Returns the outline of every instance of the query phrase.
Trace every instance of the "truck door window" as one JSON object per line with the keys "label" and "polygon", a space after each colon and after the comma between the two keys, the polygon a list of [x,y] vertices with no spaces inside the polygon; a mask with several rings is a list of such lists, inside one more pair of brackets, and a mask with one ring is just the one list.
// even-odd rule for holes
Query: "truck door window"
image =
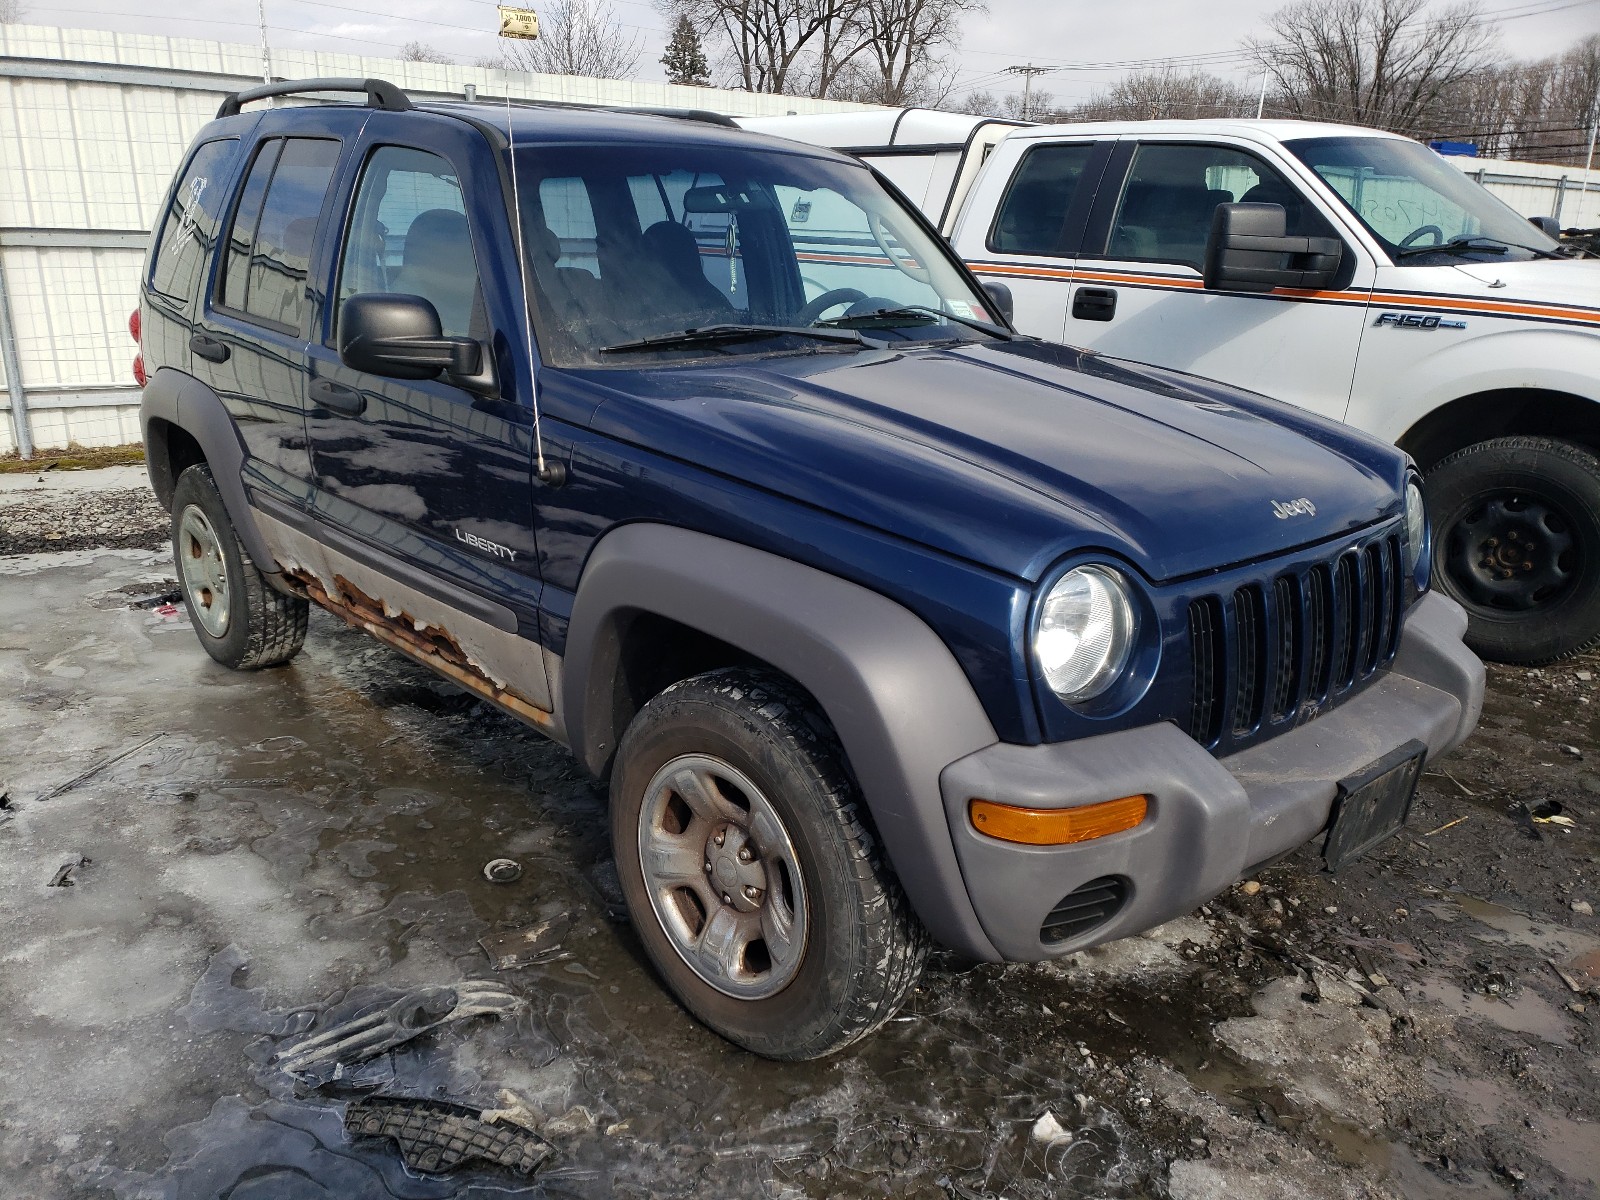
{"label": "truck door window", "polygon": [[181,301],[191,296],[200,264],[208,260],[216,231],[219,214],[226,200],[227,173],[239,145],[237,138],[206,142],[196,149],[180,179],[159,232],[156,252],[152,263],[150,287],[165,295]]}
{"label": "truck door window", "polygon": [[1034,147],[1026,152],[1000,205],[990,239],[990,248],[998,252],[1056,257],[1072,256],[1077,247],[1064,244],[1070,235],[1065,222],[1082,185],[1093,143],[1053,144]]}
{"label": "truck door window", "polygon": [[219,303],[223,307],[284,332],[300,332],[307,309],[306,283],[318,219],[340,152],[340,142],[328,139],[290,138],[263,142],[247,178],[229,235]]}
{"label": "truck door window", "polygon": [[1286,208],[1286,233],[1297,236],[1336,236],[1325,218],[1275,170],[1252,154],[1221,146],[1149,143],[1137,147],[1111,228],[1107,254],[1113,258],[1189,264],[1200,269],[1215,207],[1230,203],[1276,203]]}
{"label": "truck door window", "polygon": [[478,275],[460,182],[454,167],[438,154],[388,145],[375,150],[364,168],[343,250],[338,294],[341,303],[352,295],[377,292],[416,295],[427,299],[439,314],[443,333],[448,336],[482,336],[483,330],[472,327],[482,322]]}

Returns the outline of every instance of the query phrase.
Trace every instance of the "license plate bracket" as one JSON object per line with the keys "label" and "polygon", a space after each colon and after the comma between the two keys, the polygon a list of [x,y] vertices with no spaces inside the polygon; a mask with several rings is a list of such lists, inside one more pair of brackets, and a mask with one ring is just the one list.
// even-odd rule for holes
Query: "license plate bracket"
{"label": "license plate bracket", "polygon": [[1328,871],[1334,872],[1368,852],[1394,834],[1406,823],[1426,757],[1427,746],[1414,738],[1359,773],[1340,781],[1332,809],[1323,855]]}

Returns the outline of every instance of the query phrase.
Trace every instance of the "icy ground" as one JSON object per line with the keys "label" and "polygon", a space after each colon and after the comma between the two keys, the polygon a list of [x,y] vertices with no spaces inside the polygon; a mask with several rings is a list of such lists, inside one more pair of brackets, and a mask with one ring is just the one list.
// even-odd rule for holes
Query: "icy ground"
{"label": "icy ground", "polygon": [[[244,676],[217,669],[200,651],[182,611],[162,611],[172,572],[166,555],[125,549],[0,558],[0,1167],[0,1196],[232,1200],[533,1195],[572,1197],[1219,1197],[1586,1197],[1600,1187],[1596,1015],[1600,937],[1593,915],[1600,803],[1592,660],[1536,673],[1498,671],[1482,735],[1427,777],[1412,828],[1366,863],[1330,880],[1305,853],[1153,935],[1038,968],[936,964],[908,1009],[872,1041],[826,1062],[791,1067],[755,1060],[700,1029],[656,986],[620,916],[603,830],[603,794],[562,751],[330,619],[314,616],[308,650],[288,668]],[[555,1150],[532,1180],[481,1167],[432,1178],[407,1172],[388,1143],[348,1140],[340,1119],[348,1099],[373,1091],[522,1111]],[[297,1036],[406,989],[492,977],[529,1001],[520,1016],[453,1024],[385,1056],[339,1087],[307,1089],[268,1060]],[[477,939],[556,918],[558,942],[527,967],[495,973]],[[480,870],[498,856],[523,864],[516,883],[487,883]],[[1533,820],[1554,799],[1572,825]]]}

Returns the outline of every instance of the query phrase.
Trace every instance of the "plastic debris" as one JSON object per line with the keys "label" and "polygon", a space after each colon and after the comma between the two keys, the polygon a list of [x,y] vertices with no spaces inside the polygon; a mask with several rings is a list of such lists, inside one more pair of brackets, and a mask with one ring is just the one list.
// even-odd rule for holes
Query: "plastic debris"
{"label": "plastic debris", "polygon": [[513,882],[520,878],[522,873],[522,866],[513,860],[505,858],[498,858],[490,861],[483,869],[483,875],[489,882],[504,884]]}
{"label": "plastic debris", "polygon": [[445,1102],[403,1098],[374,1097],[350,1103],[345,1112],[345,1130],[353,1136],[380,1137],[394,1141],[407,1167],[424,1173],[441,1173],[475,1160],[501,1166],[522,1174],[530,1174],[554,1152],[537,1133],[506,1120],[486,1121],[483,1111]]}
{"label": "plastic debris", "polygon": [[75,886],[76,881],[73,877],[73,873],[79,868],[90,864],[92,860],[80,854],[75,856],[59,867],[49,882],[46,886],[62,888]]}
{"label": "plastic debris", "polygon": [[1046,1109],[1032,1126],[1031,1135],[1034,1140],[1047,1146],[1052,1146],[1060,1142],[1072,1141],[1072,1134],[1062,1126],[1051,1110]]}
{"label": "plastic debris", "polygon": [[570,914],[562,914],[521,930],[487,936],[479,940],[479,944],[488,956],[492,969],[499,971],[514,969],[545,961],[559,947],[561,940],[571,926],[572,920]]}
{"label": "plastic debris", "polygon": [[317,1087],[341,1079],[355,1066],[444,1025],[478,1016],[508,1016],[521,1010],[526,1002],[500,985],[489,981],[464,981],[453,986],[427,988],[414,991],[380,1009],[344,1021],[275,1054],[270,1063]]}

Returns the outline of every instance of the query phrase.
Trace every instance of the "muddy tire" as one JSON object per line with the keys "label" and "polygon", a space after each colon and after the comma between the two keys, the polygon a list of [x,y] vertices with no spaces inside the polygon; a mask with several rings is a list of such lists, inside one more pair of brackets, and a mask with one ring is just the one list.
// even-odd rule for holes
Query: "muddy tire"
{"label": "muddy tire", "polygon": [[1433,528],[1435,586],[1465,606],[1470,619],[1466,642],[1485,659],[1527,665],[1542,665],[1573,656],[1600,643],[1600,458],[1582,447],[1550,437],[1515,436],[1478,443],[1445,458],[1427,474],[1426,487]]}
{"label": "muddy tire", "polygon": [[309,602],[277,591],[266,582],[237,537],[208,466],[201,464],[186,468],[175,485],[171,513],[175,567],[193,628],[210,657],[226,667],[244,670],[264,668],[287,662],[301,650],[307,633]]}
{"label": "muddy tire", "polygon": [[928,943],[871,830],[835,733],[805,694],[781,675],[727,668],[676,683],[644,705],[621,740],[611,784],[611,833],[624,898],[645,951],[670,990],[703,1024],[742,1047],[773,1059],[804,1060],[828,1055],[875,1031],[894,1014],[920,976]]}

